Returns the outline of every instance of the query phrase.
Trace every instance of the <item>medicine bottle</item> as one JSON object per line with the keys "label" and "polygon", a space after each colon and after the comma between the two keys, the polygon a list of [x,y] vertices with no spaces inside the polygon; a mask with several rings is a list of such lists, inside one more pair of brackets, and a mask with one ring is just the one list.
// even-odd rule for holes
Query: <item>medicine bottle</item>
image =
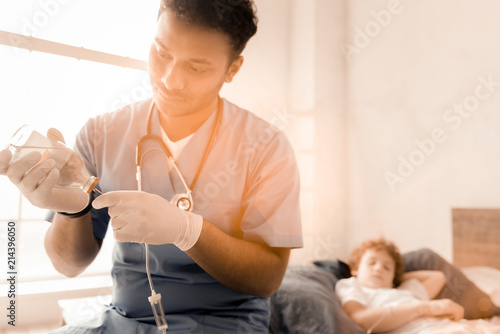
{"label": "medicine bottle", "polygon": [[32,151],[38,151],[41,155],[40,163],[49,158],[55,160],[55,166],[59,171],[60,174],[55,186],[63,188],[80,188],[85,192],[90,194],[97,184],[99,179],[89,174],[80,156],[73,150],[61,142],[47,137],[39,132],[29,125],[23,125],[12,136],[8,146],[9,149],[12,153],[11,163],[21,158]]}

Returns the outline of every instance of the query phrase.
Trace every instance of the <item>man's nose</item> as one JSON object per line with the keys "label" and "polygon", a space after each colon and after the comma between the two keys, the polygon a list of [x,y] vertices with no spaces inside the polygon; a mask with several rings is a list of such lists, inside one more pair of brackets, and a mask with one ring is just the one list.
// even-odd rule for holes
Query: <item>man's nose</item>
{"label": "man's nose", "polygon": [[166,69],[164,74],[161,79],[162,82],[168,90],[172,91],[181,90],[185,88],[185,75],[182,70],[181,67],[174,63],[169,65]]}

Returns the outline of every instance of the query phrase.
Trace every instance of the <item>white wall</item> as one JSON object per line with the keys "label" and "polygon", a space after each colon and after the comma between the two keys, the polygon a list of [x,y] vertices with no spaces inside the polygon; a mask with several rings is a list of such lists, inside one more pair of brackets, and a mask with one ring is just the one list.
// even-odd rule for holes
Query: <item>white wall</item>
{"label": "white wall", "polygon": [[345,16],[344,0],[257,0],[259,22],[258,33],[250,41],[244,53],[245,63],[233,83],[224,87],[222,94],[238,104],[260,115],[286,132],[294,147],[300,170],[302,192],[301,205],[305,248],[292,251],[291,264],[309,264],[312,260],[320,258],[336,258],[345,246],[346,201],[345,104],[345,66],[343,56],[336,48],[344,36]]}
{"label": "white wall", "polygon": [[283,108],[287,106],[288,90],[287,91],[288,73],[289,5],[287,0],[275,0],[271,1],[255,0],[259,20],[257,32],[248,43],[243,53],[245,60],[240,72],[235,77],[233,82],[224,86],[221,95],[226,97],[240,106],[258,114],[263,114],[274,108]]}
{"label": "white wall", "polygon": [[[349,17],[346,40],[340,45],[349,56],[348,103],[347,129],[348,133],[348,229],[346,235],[350,249],[366,238],[383,235],[397,242],[403,251],[429,246],[450,260],[452,254],[451,207],[498,207],[500,201],[500,74],[498,41],[500,2],[493,0],[474,1],[462,0],[432,1],[350,0],[348,9]],[[391,17],[373,14],[392,9]],[[370,29],[364,38],[359,31]],[[391,173],[392,181],[388,182],[386,173]],[[463,108],[461,114],[453,108]],[[493,82],[484,86],[483,81]]]}
{"label": "white wall", "polygon": [[291,2],[293,6],[292,24],[291,63],[290,71],[293,75],[290,86],[290,108],[292,113],[304,114],[303,119],[297,118],[303,128],[307,119],[313,124],[310,132],[305,131],[292,133],[293,140],[299,142],[307,141],[309,135],[312,141],[312,148],[301,155],[299,150],[299,164],[303,160],[301,175],[302,179],[313,178],[311,188],[303,187],[303,228],[305,247],[301,250],[295,250],[291,260],[292,264],[309,264],[312,260],[338,258],[346,247],[347,196],[346,161],[346,71],[345,62],[337,47],[345,34],[345,6],[343,0],[296,0]]}

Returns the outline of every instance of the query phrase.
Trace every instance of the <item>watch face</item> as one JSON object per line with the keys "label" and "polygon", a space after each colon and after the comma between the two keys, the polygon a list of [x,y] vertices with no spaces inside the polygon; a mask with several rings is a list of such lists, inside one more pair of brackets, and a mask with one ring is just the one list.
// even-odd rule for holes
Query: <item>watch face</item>
{"label": "watch face", "polygon": [[178,200],[177,205],[180,209],[187,211],[190,209],[191,205],[190,200],[186,198],[182,198]]}
{"label": "watch face", "polygon": [[185,211],[192,211],[193,206],[192,204],[192,200],[189,195],[183,194],[177,194],[172,198],[171,203],[175,204],[177,207]]}

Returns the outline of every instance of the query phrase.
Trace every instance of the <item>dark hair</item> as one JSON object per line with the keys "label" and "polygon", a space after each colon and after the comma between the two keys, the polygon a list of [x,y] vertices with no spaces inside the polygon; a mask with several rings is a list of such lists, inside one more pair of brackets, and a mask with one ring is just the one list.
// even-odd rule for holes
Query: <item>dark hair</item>
{"label": "dark hair", "polygon": [[379,250],[385,250],[391,257],[395,263],[395,273],[393,283],[395,288],[401,283],[405,268],[404,267],[404,260],[398,248],[393,242],[387,241],[383,238],[381,238],[377,240],[368,240],[364,242],[357,248],[353,250],[349,259],[349,264],[351,271],[357,270],[360,261],[363,255],[368,249]]}
{"label": "dark hair", "polygon": [[158,19],[162,12],[168,8],[183,22],[187,24],[192,24],[211,29],[224,33],[230,37],[231,42],[234,52],[235,58],[241,54],[250,38],[256,33],[258,20],[255,13],[253,0],[161,0],[161,6],[158,15]]}

